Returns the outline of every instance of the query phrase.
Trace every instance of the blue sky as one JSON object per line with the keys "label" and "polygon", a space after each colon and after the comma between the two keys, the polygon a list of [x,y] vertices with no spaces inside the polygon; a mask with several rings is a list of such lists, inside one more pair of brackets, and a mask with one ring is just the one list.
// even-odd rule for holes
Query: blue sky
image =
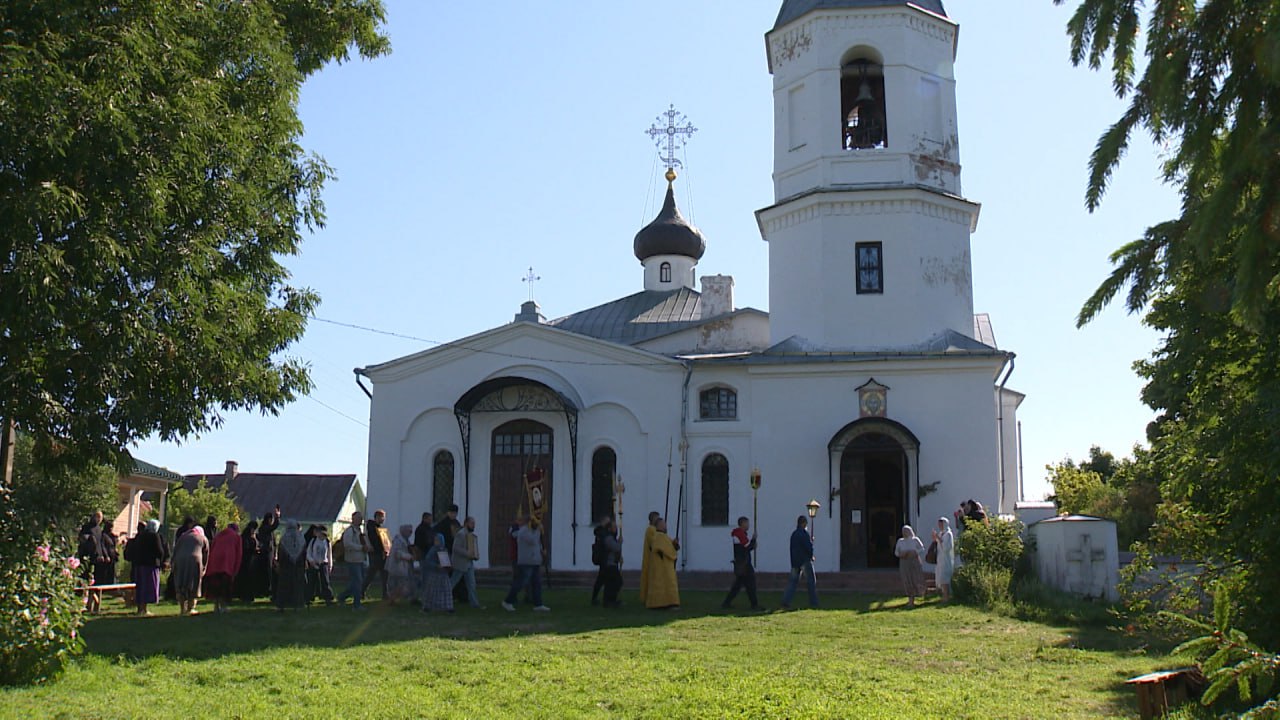
{"label": "blue sky", "polygon": [[[510,321],[528,292],[521,279],[531,265],[541,277],[535,292],[546,316],[556,317],[640,290],[642,272],[631,251],[632,236],[658,210],[661,168],[645,129],[673,102],[697,127],[678,186],[681,207],[703,231],[709,245],[698,271],[734,275],[737,305],[768,309],[767,253],[752,212],[772,203],[772,88],[763,41],[781,0],[686,0],[451,3],[393,0],[387,2],[391,56],[327,67],[305,85],[300,104],[308,147],[333,165],[339,178],[325,190],[328,225],[307,240],[301,256],[288,261],[295,283],[316,289],[324,300],[304,339],[289,351],[312,366],[316,389],[275,416],[228,412],[220,429],[179,444],[142,441],[133,454],[181,473],[218,473],[229,458],[253,472],[366,473],[368,400],[355,384],[352,368],[379,363]],[[1142,439],[1152,415],[1137,399],[1141,384],[1130,365],[1151,353],[1159,337],[1116,306],[1082,330],[1073,324],[1078,308],[1108,272],[1110,252],[1176,211],[1176,195],[1158,181],[1157,155],[1146,138],[1136,138],[1100,210],[1090,215],[1083,205],[1088,157],[1099,135],[1125,106],[1113,96],[1108,75],[1070,66],[1065,25],[1071,9],[1043,1],[949,0],[946,10],[961,25],[957,66],[960,147],[965,195],[983,206],[972,244],[976,311],[991,313],[998,343],[1019,356],[1009,386],[1029,395],[1020,412],[1026,485],[1031,499],[1044,493],[1044,466],[1097,444],[1122,455]],[[356,330],[336,322],[372,328],[414,339]]]}

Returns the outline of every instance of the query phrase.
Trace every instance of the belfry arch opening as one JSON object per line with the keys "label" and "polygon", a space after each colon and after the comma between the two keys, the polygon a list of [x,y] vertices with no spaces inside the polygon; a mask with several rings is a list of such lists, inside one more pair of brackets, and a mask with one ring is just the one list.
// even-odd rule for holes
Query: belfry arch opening
{"label": "belfry arch opening", "polygon": [[882,58],[871,48],[854,48],[845,54],[841,62],[841,109],[842,149],[849,151],[888,147],[884,68]]}

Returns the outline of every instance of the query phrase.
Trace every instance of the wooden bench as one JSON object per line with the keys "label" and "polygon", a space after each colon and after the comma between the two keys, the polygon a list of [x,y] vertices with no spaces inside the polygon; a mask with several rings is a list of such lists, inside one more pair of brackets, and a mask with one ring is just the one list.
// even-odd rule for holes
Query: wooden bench
{"label": "wooden bench", "polygon": [[93,598],[100,604],[103,593],[110,591],[119,591],[124,601],[125,605],[133,605],[136,586],[136,583],[115,583],[113,584],[78,586],[77,591],[86,595],[86,599]]}

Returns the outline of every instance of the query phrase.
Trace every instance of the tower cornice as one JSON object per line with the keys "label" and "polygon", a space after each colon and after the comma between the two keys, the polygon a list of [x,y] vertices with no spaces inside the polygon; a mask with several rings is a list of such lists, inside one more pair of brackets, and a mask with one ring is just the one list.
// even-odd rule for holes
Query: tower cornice
{"label": "tower cornice", "polygon": [[967,227],[970,233],[976,231],[981,205],[959,196],[941,192],[926,186],[887,185],[883,186],[815,189],[788,198],[755,212],[761,236],[767,241],[769,234],[819,217],[851,215],[880,215],[913,214],[931,217]]}

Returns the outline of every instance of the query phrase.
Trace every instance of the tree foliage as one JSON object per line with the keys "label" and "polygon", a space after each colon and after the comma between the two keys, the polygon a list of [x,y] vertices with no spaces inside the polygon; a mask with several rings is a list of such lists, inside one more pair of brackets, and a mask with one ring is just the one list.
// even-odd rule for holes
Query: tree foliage
{"label": "tree foliage", "polygon": [[221,528],[232,522],[240,523],[245,515],[244,510],[237,505],[234,498],[227,490],[226,485],[214,488],[208,486],[206,479],[201,477],[194,489],[188,490],[178,484],[170,490],[167,500],[167,524],[174,528],[188,516],[202,524],[208,516],[216,517]]}
{"label": "tree foliage", "polygon": [[[1082,308],[1080,322],[1086,322],[1127,287],[1126,307],[1165,335],[1150,359],[1136,365],[1146,382],[1142,399],[1159,414],[1148,430],[1153,462],[1160,470],[1162,499],[1152,536],[1152,548],[1202,562],[1208,573],[1236,584],[1244,626],[1267,643],[1280,642],[1280,615],[1274,612],[1274,598],[1280,595],[1280,527],[1272,517],[1280,501],[1280,166],[1280,131],[1275,116],[1280,97],[1280,3],[1273,0],[1186,2],[1179,0],[1081,0],[1069,24],[1073,61],[1100,68],[1109,60],[1116,91],[1131,102],[1119,121],[1103,134],[1092,157],[1087,204],[1096,207],[1136,128],[1144,128],[1167,149],[1164,177],[1181,190],[1181,214],[1154,226],[1113,254],[1114,271]],[[1141,14],[1148,20],[1139,45]],[[1146,57],[1139,77],[1138,50]]]}
{"label": "tree foliage", "polygon": [[322,160],[303,151],[297,103],[301,82],[328,62],[347,60],[352,47],[364,58],[386,53],[389,42],[378,30],[385,14],[380,0],[269,0],[261,2],[175,3],[146,0],[121,4],[69,0],[53,3],[7,3],[0,7],[0,250],[0,418],[10,418],[34,437],[43,458],[75,463],[119,458],[129,442],[152,435],[175,440],[218,424],[221,411],[253,407],[272,413],[310,386],[305,365],[281,355],[300,334],[318,298],[307,289],[292,287],[280,258],[298,253],[302,231],[324,224],[320,190],[331,171]]}
{"label": "tree foliage", "polygon": [[17,436],[11,500],[24,524],[37,537],[50,528],[57,528],[69,537],[74,537],[75,531],[94,510],[101,510],[110,521],[119,509],[118,486],[118,474],[113,466],[97,463],[74,469],[63,467],[46,467],[35,462],[33,438],[24,434]]}
{"label": "tree foliage", "polygon": [[1121,548],[1129,548],[1134,542],[1148,540],[1156,517],[1156,510],[1161,498],[1160,492],[1161,470],[1156,464],[1151,452],[1141,447],[1134,447],[1133,457],[1117,459],[1113,454],[1093,445],[1090,449],[1088,460],[1077,463],[1070,458],[1046,467],[1048,478],[1054,490],[1053,498],[1061,512],[1107,518],[1116,521],[1118,542]]}

